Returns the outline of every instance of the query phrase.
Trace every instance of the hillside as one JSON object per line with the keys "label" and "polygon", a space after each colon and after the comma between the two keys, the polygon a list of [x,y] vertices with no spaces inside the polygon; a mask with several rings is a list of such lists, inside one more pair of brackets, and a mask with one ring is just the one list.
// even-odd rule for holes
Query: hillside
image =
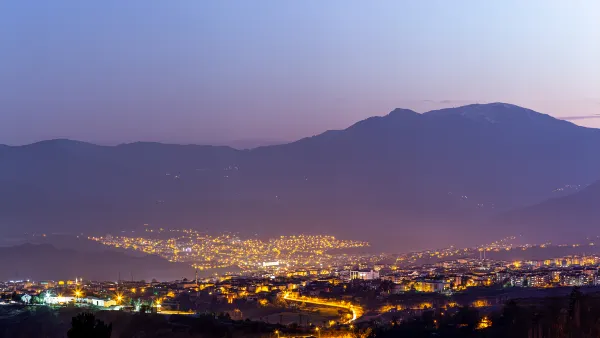
{"label": "hillside", "polygon": [[159,280],[170,280],[181,279],[182,277],[193,278],[194,270],[190,266],[180,263],[172,263],[162,258],[155,256],[134,257],[125,253],[107,249],[101,252],[83,252],[67,249],[58,249],[48,244],[24,244],[19,246],[5,247],[0,247],[0,274],[0,280],[16,280],[20,279],[45,280],[63,280],[69,278],[81,277],[91,280],[116,280],[121,275],[123,279],[129,279],[133,275],[135,279],[139,280],[143,279],[148,280],[155,278]]}
{"label": "hillside", "polygon": [[585,185],[597,179],[600,171],[600,130],[586,128],[514,105],[497,103],[445,109],[422,114],[399,108],[386,115],[361,121],[344,130],[330,131],[289,144],[238,150],[226,147],[137,143],[108,147],[67,140],[55,140],[17,147],[0,147],[0,223],[4,232],[56,232],[102,234],[147,224],[169,227],[187,227],[215,231],[240,231],[247,234],[326,233],[381,242],[391,248],[415,248],[449,243],[433,242],[428,233],[437,232],[436,240],[457,244],[480,235],[471,231],[492,214],[537,203],[556,195],[553,191],[566,185]]}
{"label": "hillside", "polygon": [[589,242],[596,242],[600,232],[598,225],[600,225],[600,180],[578,192],[564,197],[550,199],[541,203],[510,212],[502,216],[500,221],[531,237],[536,236],[542,238],[548,238],[558,242],[581,243],[585,238],[590,238]]}

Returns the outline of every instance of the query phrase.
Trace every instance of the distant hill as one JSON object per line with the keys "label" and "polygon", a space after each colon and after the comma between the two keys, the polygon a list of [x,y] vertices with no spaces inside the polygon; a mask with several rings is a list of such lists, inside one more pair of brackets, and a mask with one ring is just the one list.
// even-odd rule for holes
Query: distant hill
{"label": "distant hill", "polygon": [[[83,236],[52,234],[45,235],[47,236],[37,235],[23,236],[11,238],[8,240],[0,239],[0,247],[14,247],[26,244],[45,245],[49,245],[57,249],[74,251],[80,253],[103,253],[108,251],[116,253],[124,253],[129,256],[138,257],[143,257],[148,255],[144,252],[121,248],[106,246],[98,242],[90,240]],[[126,235],[135,236],[134,232]]]}
{"label": "distant hill", "polygon": [[171,280],[194,277],[194,270],[190,266],[180,263],[172,263],[162,258],[155,256],[134,257],[122,252],[118,252],[108,249],[102,252],[83,252],[67,249],[58,249],[48,244],[24,244],[19,246],[7,247],[0,247],[0,280],[30,279],[35,280],[62,280],[70,278],[81,277],[92,280],[117,280],[120,272],[122,279],[129,279],[132,275],[137,280],[146,279]]}
{"label": "distant hill", "polygon": [[241,139],[239,140],[234,140],[226,143],[226,145],[236,149],[244,150],[245,149],[251,149],[263,146],[269,146],[282,144],[289,143],[289,141],[278,140],[274,139]]}
{"label": "distant hill", "polygon": [[558,242],[583,243],[584,239],[589,237],[588,243],[593,242],[600,245],[600,220],[600,180],[578,192],[564,197],[550,199],[538,204],[510,212],[502,216],[500,220],[504,223],[531,237],[548,238]]}
{"label": "distant hill", "polygon": [[586,185],[598,178],[600,170],[600,130],[586,128],[520,107],[502,103],[493,103],[438,110],[422,114],[404,109],[396,109],[387,115],[363,120],[343,130],[331,131],[291,143],[243,150],[226,147],[137,143],[108,147],[67,140],[54,140],[18,147],[0,147],[0,228],[5,232],[54,232],[106,234],[147,223],[167,227],[190,227],[202,230],[226,230],[266,236],[287,233],[326,233],[379,243],[392,251],[459,243],[493,235],[488,231],[481,231],[480,225],[493,214],[538,203],[553,196],[553,190],[569,185]]}

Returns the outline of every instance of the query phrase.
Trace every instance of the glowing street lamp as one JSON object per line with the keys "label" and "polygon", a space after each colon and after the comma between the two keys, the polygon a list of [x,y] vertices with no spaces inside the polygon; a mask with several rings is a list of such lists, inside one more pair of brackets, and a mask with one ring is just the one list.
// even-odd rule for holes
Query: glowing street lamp
{"label": "glowing street lamp", "polygon": [[317,327],[314,329],[317,331],[318,335],[319,338],[321,337],[321,334],[320,329],[321,328]]}
{"label": "glowing street lamp", "polygon": [[76,301],[83,296],[83,293],[81,289],[80,288],[76,288],[74,291],[74,295],[76,299]]}
{"label": "glowing street lamp", "polygon": [[275,332],[274,332],[277,336],[279,338],[280,336],[280,331],[279,330],[275,330]]}
{"label": "glowing street lamp", "polygon": [[119,292],[118,291],[115,295],[115,302],[116,300],[117,304],[120,304],[123,300],[123,294]]}

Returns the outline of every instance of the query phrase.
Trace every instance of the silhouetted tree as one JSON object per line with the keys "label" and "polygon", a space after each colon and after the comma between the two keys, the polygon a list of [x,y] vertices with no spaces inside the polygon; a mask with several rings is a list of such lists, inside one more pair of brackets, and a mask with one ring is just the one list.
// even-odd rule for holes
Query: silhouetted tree
{"label": "silhouetted tree", "polygon": [[16,302],[20,301],[20,299],[19,295],[15,292],[14,291],[11,295],[11,300]]}
{"label": "silhouetted tree", "polygon": [[112,324],[107,325],[103,322],[95,318],[94,314],[90,313],[82,313],[72,318],[72,325],[71,329],[67,333],[68,338],[110,338],[112,331]]}
{"label": "silhouetted tree", "polygon": [[217,317],[219,320],[230,321],[231,319],[231,317],[229,313],[225,312],[221,312]]}
{"label": "silhouetted tree", "polygon": [[426,329],[427,328],[432,328],[435,326],[434,319],[434,312],[432,311],[426,311],[422,314],[421,319]]}
{"label": "silhouetted tree", "polygon": [[454,320],[457,325],[466,329],[467,330],[472,331],[476,326],[478,322],[479,318],[478,312],[474,309],[466,306],[459,309],[459,310],[454,317]]}

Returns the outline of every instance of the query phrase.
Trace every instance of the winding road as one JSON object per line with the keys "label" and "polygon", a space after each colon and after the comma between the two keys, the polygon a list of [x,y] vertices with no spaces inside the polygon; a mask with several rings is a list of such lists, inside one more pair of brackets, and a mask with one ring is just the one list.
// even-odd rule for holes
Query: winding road
{"label": "winding road", "polygon": [[310,298],[305,296],[299,297],[292,297],[289,293],[284,295],[285,300],[303,303],[319,305],[341,308],[348,310],[352,313],[352,318],[347,321],[346,320],[346,324],[352,323],[363,315],[363,310],[360,306],[349,303],[332,301],[315,298]]}

